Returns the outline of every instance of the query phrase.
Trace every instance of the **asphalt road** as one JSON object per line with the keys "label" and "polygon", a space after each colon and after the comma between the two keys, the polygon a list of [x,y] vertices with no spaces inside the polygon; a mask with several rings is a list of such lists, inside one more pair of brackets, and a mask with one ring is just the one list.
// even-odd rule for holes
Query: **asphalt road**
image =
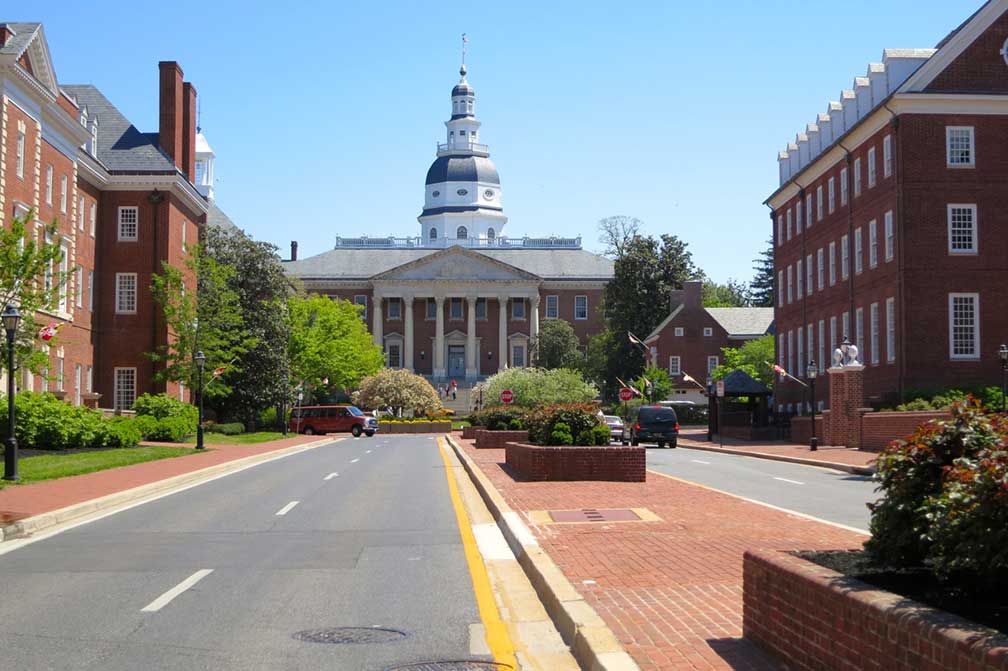
{"label": "asphalt road", "polygon": [[[433,437],[381,437],[346,439],[240,472],[99,520],[0,555],[0,668],[121,671],[156,669],[272,670],[305,669],[364,671],[426,660],[469,659],[470,626],[480,620],[442,461]],[[346,645],[310,643],[292,639],[294,632],[325,627],[371,627],[375,625],[403,630],[409,635],[394,642]]]}
{"label": "asphalt road", "polygon": [[844,473],[822,468],[679,447],[675,449],[648,448],[647,453],[648,468],[693,482],[751,499],[861,530],[867,530],[870,516],[866,504],[880,498],[870,477]]}

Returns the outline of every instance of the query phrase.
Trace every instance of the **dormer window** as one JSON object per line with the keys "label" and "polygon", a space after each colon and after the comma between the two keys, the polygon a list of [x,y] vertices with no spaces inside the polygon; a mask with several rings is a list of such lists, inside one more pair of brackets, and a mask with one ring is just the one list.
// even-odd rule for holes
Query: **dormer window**
{"label": "dormer window", "polygon": [[460,136],[464,136],[466,135],[466,131],[464,130],[460,130],[459,132]]}
{"label": "dormer window", "polygon": [[89,152],[93,157],[96,157],[97,151],[97,144],[98,122],[97,118],[94,118],[91,123],[91,138]]}
{"label": "dormer window", "polygon": [[437,229],[433,227],[429,230],[429,240],[433,240],[437,239]]}

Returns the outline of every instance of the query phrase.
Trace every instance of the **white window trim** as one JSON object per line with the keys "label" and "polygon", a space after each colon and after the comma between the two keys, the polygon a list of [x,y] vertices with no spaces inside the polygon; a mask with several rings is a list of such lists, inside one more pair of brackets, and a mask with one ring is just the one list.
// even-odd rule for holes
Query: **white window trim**
{"label": "white window trim", "polygon": [[90,230],[89,232],[91,237],[94,238],[96,234],[97,208],[96,202],[92,202],[90,206]]}
{"label": "white window trim", "polygon": [[887,363],[894,363],[896,358],[895,347],[895,301],[894,297],[888,297],[885,302],[886,308],[886,347],[887,355],[886,357]]}
{"label": "white window trim", "polygon": [[817,287],[819,291],[824,290],[825,286],[825,267],[824,269],[825,259],[824,248],[819,248],[816,253],[817,267]]}
{"label": "white window trim", "polygon": [[[707,355],[707,368],[708,375],[719,365],[719,357],[716,355]],[[713,366],[711,365],[713,362]]]}
{"label": "white window trim", "polygon": [[849,278],[850,270],[850,248],[848,235],[841,236],[840,252],[841,280],[846,280]]}
{"label": "white window trim", "polygon": [[872,269],[876,268],[878,264],[878,243],[877,220],[873,219],[868,223],[868,244],[869,268]]}
{"label": "white window trim", "polygon": [[890,177],[892,173],[892,135],[886,135],[883,139],[883,177],[886,178]]}
{"label": "white window trim", "polygon": [[354,305],[361,305],[363,308],[362,315],[362,319],[367,320],[368,316],[368,304],[367,295],[354,295],[353,300]]}
{"label": "white window trim", "polygon": [[[386,319],[392,321],[401,321],[403,316],[404,306],[402,300],[398,297],[389,297],[388,299],[387,311],[387,315]],[[398,305],[398,315],[393,316],[392,309],[393,304]]]}
{"label": "white window trim", "polygon": [[53,205],[54,169],[52,164],[48,164],[46,172],[46,204],[50,206]]}
{"label": "white window trim", "polygon": [[[139,226],[139,208],[136,206],[119,206],[117,213],[117,240],[120,241],[134,242],[138,240]],[[123,214],[127,211],[133,211],[137,217],[134,222],[123,222]],[[132,236],[128,235],[124,235],[124,223],[128,225],[132,223],[133,227],[133,232]]]}
{"label": "white window trim", "polygon": [[677,337],[683,337],[684,335],[684,328],[682,327],[675,327],[674,330],[674,336]]}
{"label": "white window trim", "polygon": [[19,131],[17,136],[16,153],[16,176],[19,180],[24,178],[24,169],[26,145],[26,135],[24,131]]}
{"label": "white window trim", "polygon": [[711,327],[704,327],[703,330],[703,336],[706,337],[713,337],[713,328]]}
{"label": "white window trim", "polygon": [[[589,313],[588,304],[588,295],[576,295],[574,302],[574,317],[575,321],[587,321]],[[578,301],[583,298],[584,304],[584,316],[578,316]]]}
{"label": "white window trim", "polygon": [[878,365],[880,361],[880,356],[879,309],[879,305],[877,301],[870,304],[869,315],[870,340],[871,344],[870,360],[872,365]]}
{"label": "white window trim", "polygon": [[[961,204],[951,203],[947,205],[947,239],[948,253],[951,255],[977,255],[979,247],[978,232],[978,213],[976,204]],[[952,244],[952,209],[966,209],[971,211],[972,229],[972,248],[968,249],[953,249]]]}
{"label": "white window trim", "polygon": [[822,221],[824,213],[823,187],[820,183],[816,190],[816,221]]}
{"label": "white window trim", "polygon": [[135,403],[137,388],[137,367],[114,367],[113,372],[113,406],[115,409],[128,410],[132,407],[132,403],[127,407],[119,407],[120,388],[119,381],[119,371],[131,371],[133,382],[133,400]]}
{"label": "white window trim", "polygon": [[[975,128],[972,126],[946,126],[946,164],[948,168],[958,169],[959,168],[974,168],[976,164],[975,139]],[[970,159],[969,163],[953,163],[951,153],[951,136],[954,131],[968,131],[970,143]]]}
{"label": "white window trim", "polygon": [[[974,361],[980,359],[980,312],[979,293],[950,293],[948,296],[948,324],[949,356],[950,360],[967,361]],[[975,317],[974,340],[974,354],[970,355],[954,354],[953,319],[954,315],[953,304],[955,298],[972,298],[974,303]]]}
{"label": "white window trim", "polygon": [[869,148],[867,155],[867,185],[869,189],[874,187],[877,182],[877,156],[876,147]]}
{"label": "white window trim", "polygon": [[814,277],[813,256],[810,252],[806,257],[806,296],[811,296],[814,292],[814,285],[813,281]]}
{"label": "white window trim", "polygon": [[827,189],[828,195],[828,213],[831,214],[835,211],[836,207],[835,188],[835,177],[831,176],[828,180],[828,185]]}
{"label": "white window trim", "polygon": [[547,295],[546,300],[545,319],[559,319],[559,295]]}
{"label": "white window trim", "polygon": [[841,205],[847,205],[849,198],[849,173],[847,167],[841,168],[840,176],[841,186],[840,191],[841,201]]}
{"label": "white window trim", "polygon": [[[138,274],[134,272],[116,273],[115,277],[116,281],[115,290],[115,314],[136,314],[137,310],[138,298],[137,294],[139,290],[138,283]],[[134,285],[133,292],[133,306],[132,310],[121,308],[122,288],[120,283],[120,279],[125,277],[132,277]]]}
{"label": "white window trim", "polygon": [[[525,307],[525,298],[511,298],[510,315],[510,321],[525,321],[527,318],[527,311]],[[516,316],[515,310],[518,305],[521,305],[522,314],[520,316]]]}
{"label": "white window trim", "polygon": [[860,196],[862,192],[861,165],[861,159],[859,157],[854,160],[853,167],[853,185],[854,197],[856,198]]}
{"label": "white window trim", "polygon": [[894,257],[895,235],[893,212],[891,210],[886,212],[884,216],[885,256],[885,261],[888,262],[892,261]]}
{"label": "white window trim", "polygon": [[836,267],[836,242],[832,240],[829,244],[829,286],[835,286],[837,278]]}
{"label": "white window trim", "polygon": [[681,357],[677,355],[669,355],[668,371],[670,376],[673,377],[678,377],[682,375],[681,361]]}
{"label": "white window trim", "polygon": [[67,211],[68,185],[68,177],[65,175],[61,175],[60,184],[61,189],[60,212],[66,215]]}

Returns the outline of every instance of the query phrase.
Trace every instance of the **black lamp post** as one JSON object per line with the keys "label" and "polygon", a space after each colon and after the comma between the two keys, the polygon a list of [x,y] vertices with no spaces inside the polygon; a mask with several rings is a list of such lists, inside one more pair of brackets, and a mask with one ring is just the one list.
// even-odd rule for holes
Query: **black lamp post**
{"label": "black lamp post", "polygon": [[197,437],[196,450],[204,449],[204,433],[203,429],[204,415],[204,406],[203,399],[204,393],[203,376],[206,357],[202,351],[197,351],[194,357],[194,359],[198,367],[198,388],[199,392]]}
{"label": "black lamp post", "polygon": [[1001,361],[1002,369],[1002,413],[1006,413],[1006,401],[1005,397],[1006,389],[1006,375],[1008,375],[1008,345],[1002,344],[998,350],[998,354]]}
{"label": "black lamp post", "polygon": [[714,395],[714,379],[709,375],[706,380],[706,384],[708,401],[708,416],[707,439],[708,442],[712,442],[713,438],[714,403],[713,399]]}
{"label": "black lamp post", "polygon": [[3,326],[6,332],[8,361],[8,425],[9,437],[6,442],[4,458],[4,480],[18,481],[18,446],[15,434],[16,424],[15,417],[14,348],[15,336],[21,317],[17,309],[12,305],[7,305],[2,315]]}
{"label": "black lamp post", "polygon": [[809,382],[810,393],[811,397],[811,420],[812,424],[810,442],[810,451],[817,451],[817,441],[815,421],[816,417],[815,382],[817,375],[817,366],[814,360],[810,360],[806,371],[806,375]]}

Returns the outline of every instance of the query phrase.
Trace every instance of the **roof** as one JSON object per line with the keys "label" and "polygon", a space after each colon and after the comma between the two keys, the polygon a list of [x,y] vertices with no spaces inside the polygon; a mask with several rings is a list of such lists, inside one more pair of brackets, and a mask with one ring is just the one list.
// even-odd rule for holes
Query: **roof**
{"label": "roof", "polygon": [[41,24],[37,22],[3,22],[2,25],[6,25],[15,35],[8,40],[0,49],[0,54],[9,54],[19,58],[29,45],[33,37]]}
{"label": "roof", "polygon": [[496,167],[489,158],[477,156],[443,156],[437,158],[430,167],[426,177],[426,185],[448,182],[480,182],[500,185],[500,180]]}
{"label": "roof", "polygon": [[227,215],[214,203],[210,201],[207,213],[207,227],[218,228],[228,231],[241,231]]}
{"label": "roof", "polygon": [[725,389],[725,396],[751,396],[770,395],[772,392],[764,383],[753,378],[746,372],[740,369],[734,371],[723,378]]}
{"label": "roof", "polygon": [[[390,249],[361,249],[339,248],[297,261],[284,261],[285,271],[290,275],[303,278],[324,279],[366,279],[400,266],[439,252],[444,248]],[[613,278],[613,262],[606,258],[580,249],[478,249],[472,251],[545,279],[581,279],[607,281]]]}
{"label": "roof", "polygon": [[110,173],[152,173],[175,174],[177,170],[175,164],[160,148],[157,133],[142,133],[93,85],[75,85],[61,87],[77,99],[78,105],[87,107],[89,119],[98,119],[98,158]]}
{"label": "roof", "polygon": [[769,332],[772,327],[774,319],[774,309],[763,307],[731,307],[727,308],[706,308],[706,310],[731,337],[739,337],[746,336],[759,337]]}

